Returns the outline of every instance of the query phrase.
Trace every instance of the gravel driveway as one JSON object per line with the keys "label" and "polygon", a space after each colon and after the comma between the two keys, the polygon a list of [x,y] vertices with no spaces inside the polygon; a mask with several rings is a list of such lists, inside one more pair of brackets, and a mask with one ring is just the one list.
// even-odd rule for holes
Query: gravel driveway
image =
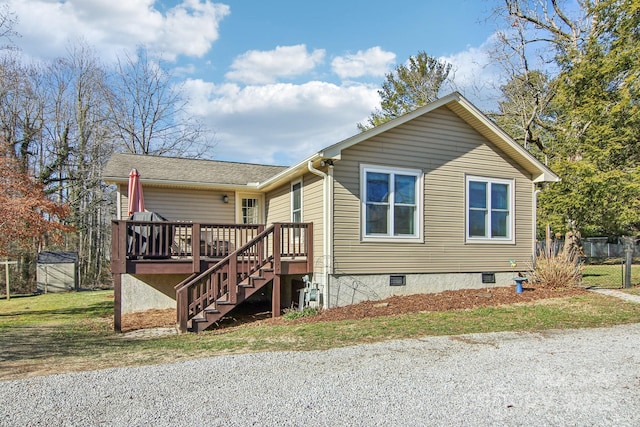
{"label": "gravel driveway", "polygon": [[0,382],[0,425],[69,425],[168,426],[187,425],[232,426],[416,426],[425,425],[466,426],[508,425],[640,426],[640,323],[612,328],[553,331],[538,333],[493,333],[396,341],[324,351],[265,353],[223,356],[168,365],[113,369]]}

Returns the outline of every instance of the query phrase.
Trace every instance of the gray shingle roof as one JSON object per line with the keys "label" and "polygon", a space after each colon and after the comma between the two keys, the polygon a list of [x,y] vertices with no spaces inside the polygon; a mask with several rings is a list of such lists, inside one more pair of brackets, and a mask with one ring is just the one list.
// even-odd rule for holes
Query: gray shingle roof
{"label": "gray shingle roof", "polygon": [[38,253],[38,258],[37,260],[38,264],[48,264],[71,263],[76,263],[78,260],[78,252],[56,251],[42,251]]}
{"label": "gray shingle roof", "polygon": [[221,161],[188,159],[183,158],[151,156],[119,153],[113,153],[103,172],[103,179],[107,182],[121,182],[128,179],[131,169],[136,168],[140,174],[142,181],[148,180],[178,184],[183,183],[187,185],[191,183],[218,185],[245,185],[249,183],[262,182],[288,168],[286,167]]}

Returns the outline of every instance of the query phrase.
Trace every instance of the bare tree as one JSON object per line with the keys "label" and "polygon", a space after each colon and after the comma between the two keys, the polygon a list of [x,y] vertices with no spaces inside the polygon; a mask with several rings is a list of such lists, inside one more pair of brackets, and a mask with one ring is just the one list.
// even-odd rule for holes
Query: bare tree
{"label": "bare tree", "polygon": [[110,109],[110,123],[116,134],[117,139],[126,152],[149,155],[171,155],[189,157],[203,157],[212,147],[209,140],[209,132],[196,120],[187,113],[188,100],[183,97],[180,87],[172,85],[172,76],[157,62],[151,61],[145,48],[139,48],[135,57],[127,54],[117,62],[116,71],[111,84],[112,93],[107,97]]}
{"label": "bare tree", "polygon": [[540,135],[547,131],[572,132],[579,138],[589,125],[588,122],[568,128],[561,128],[557,122],[549,119],[550,107],[556,96],[558,87],[553,81],[561,69],[572,68],[584,61],[590,41],[597,40],[603,27],[598,24],[598,14],[592,13],[602,0],[576,0],[577,7],[573,8],[562,0],[541,1],[535,0],[504,0],[503,5],[495,8],[494,14],[509,24],[509,30],[497,32],[497,41],[491,53],[495,62],[500,64],[507,81],[501,88],[505,100],[500,104],[500,110],[495,116],[501,125],[511,129],[513,136],[529,149],[533,145],[541,152],[546,154],[548,150]]}
{"label": "bare tree", "polygon": [[553,121],[549,120],[549,109],[555,95],[554,87],[550,83],[552,78],[545,69],[530,65],[531,63],[542,64],[548,63],[544,56],[545,52],[535,52],[527,38],[527,28],[523,21],[516,20],[511,23],[509,31],[498,31],[497,36],[497,41],[491,53],[495,63],[501,66],[506,82],[499,87],[503,97],[499,104],[499,111],[491,115],[498,123],[504,129],[517,141],[521,143],[527,150],[534,151],[547,161],[547,149],[544,135],[552,125]]}
{"label": "bare tree", "polygon": [[17,20],[17,16],[14,12],[10,10],[9,5],[5,3],[5,4],[0,5],[0,39],[7,41],[9,43],[0,47],[0,48],[5,49],[13,49],[12,38],[20,35],[13,29]]}
{"label": "bare tree", "polygon": [[48,69],[48,104],[46,120],[47,151],[43,153],[44,161],[40,171],[41,180],[50,185],[60,199],[69,203],[71,210],[70,221],[76,232],[68,237],[67,245],[78,250],[81,276],[88,285],[98,280],[104,267],[104,253],[108,240],[103,210],[109,208],[101,177],[101,171],[112,149],[112,139],[107,125],[108,107],[104,99],[107,81],[105,69],[98,61],[96,53],[83,42],[71,44],[67,56],[54,61]]}
{"label": "bare tree", "polygon": [[22,64],[19,58],[12,51],[0,58],[0,130],[2,138],[10,145],[13,155],[18,159],[22,173],[28,173],[30,164],[36,151],[36,145],[41,135],[43,121],[44,101],[41,96],[42,84],[42,74],[40,69],[35,66]]}

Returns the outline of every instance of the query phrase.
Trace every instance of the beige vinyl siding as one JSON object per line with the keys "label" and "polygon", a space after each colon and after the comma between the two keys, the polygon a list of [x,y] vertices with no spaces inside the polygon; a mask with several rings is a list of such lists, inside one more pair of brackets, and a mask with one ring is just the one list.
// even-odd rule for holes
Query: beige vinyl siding
{"label": "beige vinyl siding", "polygon": [[290,221],[290,184],[288,183],[268,193],[265,198],[266,200],[266,223],[271,224],[277,222],[286,222]]}
{"label": "beige vinyl siding", "polygon": [[[336,162],[335,170],[334,253],[336,260],[336,274],[480,272],[487,271],[507,271],[511,268],[508,259],[516,259],[521,267],[530,260],[532,247],[532,204],[533,188],[529,175],[499,152],[492,144],[444,106],[430,113],[343,151],[341,161]],[[383,242],[360,242],[360,164],[419,169],[424,171],[424,243],[411,243],[395,241]],[[465,243],[465,174],[477,176],[515,180],[515,244],[499,243]]]}
{"label": "beige vinyl siding", "polygon": [[313,240],[314,268],[316,273],[320,273],[322,269],[323,245],[323,231],[324,227],[323,222],[323,178],[312,174],[306,174],[303,179],[303,222],[313,222]]}
{"label": "beige vinyl siding", "polygon": [[[233,192],[229,192],[205,190],[150,187],[143,187],[143,194],[146,210],[158,213],[170,221],[188,221],[206,223],[219,223],[230,224],[235,223],[235,197]],[[127,218],[128,203],[125,185],[125,190],[122,194],[121,202],[122,218]],[[224,203],[222,199],[225,194],[229,197],[229,203]]]}
{"label": "beige vinyl siding", "polygon": [[[323,252],[323,184],[323,179],[318,176],[309,173],[304,175],[302,179],[302,195],[303,199],[302,204],[302,208],[303,222],[312,222],[314,235],[313,248],[314,256],[315,260],[321,260]],[[266,197],[267,215],[267,223],[270,224],[276,222],[287,222],[291,221],[291,195],[290,191],[291,183],[298,180],[294,180],[268,193]],[[322,263],[313,261],[317,268],[321,268]]]}

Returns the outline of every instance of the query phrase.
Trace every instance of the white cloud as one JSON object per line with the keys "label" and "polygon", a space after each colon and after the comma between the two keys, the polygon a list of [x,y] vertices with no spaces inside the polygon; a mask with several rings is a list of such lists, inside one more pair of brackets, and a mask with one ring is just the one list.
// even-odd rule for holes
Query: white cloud
{"label": "white cloud", "polygon": [[395,62],[396,56],[394,53],[385,51],[378,46],[349,55],[336,57],[332,62],[332,69],[341,79],[350,78],[355,78],[365,76],[384,76]]}
{"label": "white cloud", "polygon": [[173,7],[163,11],[156,9],[154,0],[130,0],[124,1],[102,0],[65,0],[61,1],[39,0],[8,0],[9,9],[15,12],[19,19],[15,29],[22,37],[16,40],[20,47],[32,57],[48,58],[63,56],[70,40],[82,39],[95,48],[107,60],[112,59],[124,49],[134,50],[137,45],[143,44],[162,53],[167,60],[174,60],[180,55],[199,57],[207,53],[213,42],[219,38],[218,28],[220,22],[229,12],[229,6],[213,3],[209,0],[185,0]]}
{"label": "white cloud", "polygon": [[214,157],[222,159],[232,159],[252,162],[290,165],[325,147],[357,133],[356,123],[364,120],[379,103],[376,87],[362,84],[340,85],[317,81],[313,81],[299,85],[284,83],[244,87],[231,83],[218,85],[200,80],[188,80],[183,88],[191,100],[191,113],[209,125],[216,133],[217,148]]}
{"label": "white cloud", "polygon": [[494,41],[493,35],[487,39],[483,44],[478,47],[469,47],[465,50],[461,52],[439,58],[453,65],[449,77],[453,81],[451,90],[460,91],[480,108],[488,108],[492,107],[497,95],[500,84],[501,74],[499,67],[491,60],[489,53],[489,49]]}
{"label": "white cloud", "polygon": [[253,50],[246,52],[235,59],[231,66],[231,70],[224,76],[230,80],[250,84],[267,84],[276,82],[280,77],[295,77],[311,71],[324,60],[325,50],[319,49],[309,52],[304,44],[290,46],[279,46],[270,51],[261,51]]}

